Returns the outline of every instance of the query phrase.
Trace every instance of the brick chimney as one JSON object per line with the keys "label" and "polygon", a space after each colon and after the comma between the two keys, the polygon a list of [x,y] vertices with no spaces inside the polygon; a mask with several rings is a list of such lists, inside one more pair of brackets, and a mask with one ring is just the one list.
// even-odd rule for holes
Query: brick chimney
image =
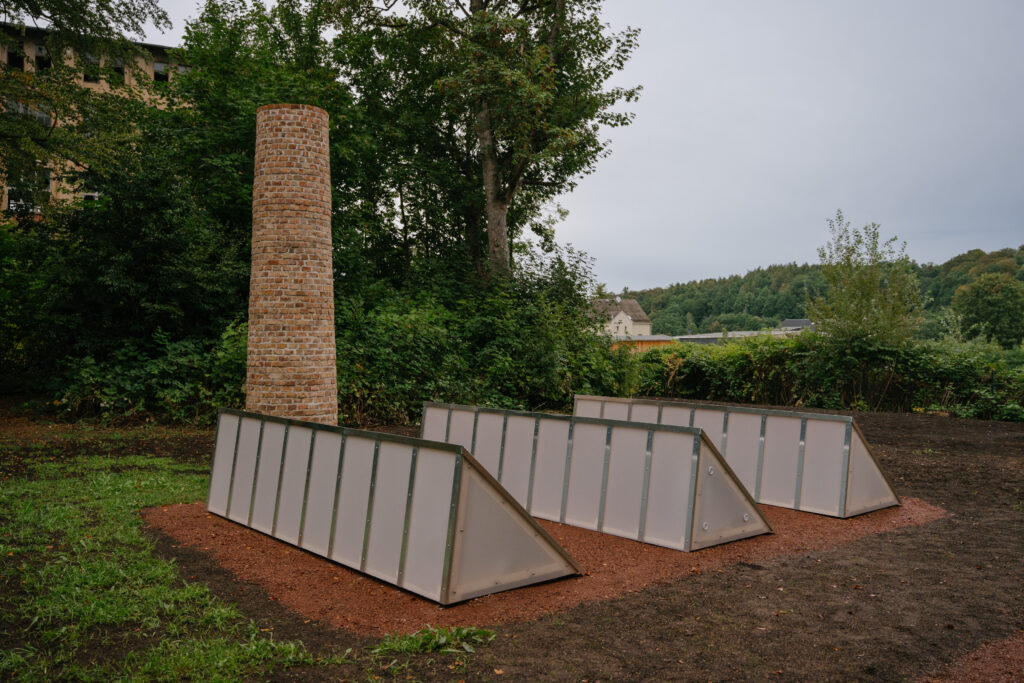
{"label": "brick chimney", "polygon": [[331,197],[327,111],[309,105],[275,104],[258,108],[257,117],[252,219],[252,255],[248,331],[246,410],[264,414],[313,421],[333,425],[337,423],[337,392],[331,226]]}

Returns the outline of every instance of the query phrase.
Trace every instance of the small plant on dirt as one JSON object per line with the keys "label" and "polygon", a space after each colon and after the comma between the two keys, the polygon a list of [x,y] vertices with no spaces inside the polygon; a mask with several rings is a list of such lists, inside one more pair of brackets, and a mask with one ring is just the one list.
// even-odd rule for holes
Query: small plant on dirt
{"label": "small plant on dirt", "polygon": [[370,649],[371,655],[380,656],[390,654],[407,654],[435,652],[460,654],[476,652],[474,647],[489,644],[495,637],[495,632],[486,629],[471,627],[444,627],[438,628],[428,625],[413,634],[400,635],[396,632],[392,634],[386,634],[383,641]]}

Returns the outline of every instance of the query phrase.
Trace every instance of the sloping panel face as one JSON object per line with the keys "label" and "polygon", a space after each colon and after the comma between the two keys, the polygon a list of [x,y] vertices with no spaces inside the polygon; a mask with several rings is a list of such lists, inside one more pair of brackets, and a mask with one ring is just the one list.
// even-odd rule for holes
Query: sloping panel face
{"label": "sloping panel face", "polygon": [[750,495],[730,470],[728,465],[705,436],[701,440],[697,473],[696,500],[690,549],[695,550],[759,534],[771,532],[771,528]]}
{"label": "sloping panel face", "polygon": [[576,396],[574,404],[578,415],[625,414],[634,422],[639,414],[645,419],[664,425],[690,425],[701,428],[723,456],[747,491],[760,503],[839,517],[845,517],[899,504],[898,498],[882,472],[852,418],[840,415],[763,409],[700,403],[585,396]]}
{"label": "sloping panel face", "polygon": [[[208,510],[438,602],[455,601],[579,572],[578,565],[507,495],[460,446],[398,436],[366,432],[234,411],[220,412],[211,475]],[[449,591],[457,528],[468,531],[461,536],[458,561],[464,562],[471,587]],[[473,422],[456,415],[452,426],[445,411],[441,429],[461,440],[472,439]],[[502,523],[489,531],[479,526],[495,519]],[[457,520],[460,509],[480,519]],[[502,571],[488,575],[494,566]]]}
{"label": "sloping panel face", "polygon": [[[537,517],[681,550],[688,550],[696,500],[698,445],[702,433],[699,429],[590,418],[571,418],[561,415],[504,411],[467,406],[426,404],[423,419],[423,434],[442,434],[442,426],[460,423],[468,416],[475,416],[477,443],[481,444],[481,435],[503,426],[498,455],[488,454],[487,462],[498,464],[488,470],[529,513]],[[729,540],[770,531],[765,524],[740,525],[734,521],[748,513],[764,523],[756,509],[752,514],[741,484],[733,480],[733,487],[717,487],[722,500],[715,502],[722,509],[736,507],[735,515],[714,515],[722,521],[712,534],[705,534],[704,544],[714,544],[714,534]],[[718,466],[723,478],[735,477],[727,467]],[[618,404],[612,414],[625,413],[625,404]],[[721,459],[717,452],[704,457]],[[718,528],[723,524],[729,525],[724,532]]]}

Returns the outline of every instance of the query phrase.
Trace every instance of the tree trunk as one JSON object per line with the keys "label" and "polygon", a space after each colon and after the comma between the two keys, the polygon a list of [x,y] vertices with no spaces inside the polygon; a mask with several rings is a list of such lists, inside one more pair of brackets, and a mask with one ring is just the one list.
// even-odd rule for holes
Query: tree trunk
{"label": "tree trunk", "polygon": [[499,165],[491,126],[489,105],[485,100],[481,100],[477,118],[476,130],[479,144],[485,197],[485,211],[488,241],[488,254],[491,274],[497,276],[507,276],[511,274],[507,221],[508,204],[505,200],[502,191]]}

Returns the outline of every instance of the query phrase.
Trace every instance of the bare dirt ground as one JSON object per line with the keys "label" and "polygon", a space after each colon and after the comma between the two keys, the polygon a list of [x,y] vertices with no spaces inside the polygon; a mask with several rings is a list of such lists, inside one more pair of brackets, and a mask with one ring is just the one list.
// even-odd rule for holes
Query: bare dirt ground
{"label": "bare dirt ground", "polygon": [[[963,420],[935,416],[858,413],[857,418],[891,480],[908,504],[898,511],[883,511],[852,520],[827,520],[813,524],[840,525],[791,543],[802,517],[822,518],[766,508],[778,533],[685,555],[680,565],[661,560],[662,549],[638,553],[627,540],[611,549],[612,570],[527,590],[564,592],[571,583],[608,581],[602,594],[565,603],[549,614],[514,613],[514,592],[491,597],[511,602],[496,611],[466,612],[465,605],[419,613],[410,609],[419,599],[389,588],[407,601],[408,625],[391,622],[376,629],[414,631],[423,621],[492,627],[499,636],[457,668],[449,657],[413,656],[397,677],[427,680],[597,680],[1020,681],[1024,657],[1024,425]],[[379,638],[371,627],[354,623],[361,598],[323,597],[312,616],[288,598],[288,587],[277,586],[234,565],[201,538],[207,519],[200,509],[192,527],[198,546],[153,529],[159,553],[176,561],[183,579],[202,582],[281,638],[299,638],[314,652],[359,651]],[[125,442],[125,449],[158,451],[192,462],[207,462],[213,437],[171,431]],[[358,665],[285,671],[281,679],[361,679],[388,672],[368,672]],[[381,584],[290,548],[297,558],[327,566],[327,571],[359,578],[383,602],[389,599]],[[657,559],[647,579],[630,577],[627,569],[648,554]],[[574,540],[572,530],[562,540],[574,555],[586,544],[586,532]],[[35,427],[20,425],[19,436],[32,439]],[[908,512],[923,516],[895,523]],[[170,515],[170,508],[154,510],[153,516]],[[280,544],[255,534],[260,543]]]}

